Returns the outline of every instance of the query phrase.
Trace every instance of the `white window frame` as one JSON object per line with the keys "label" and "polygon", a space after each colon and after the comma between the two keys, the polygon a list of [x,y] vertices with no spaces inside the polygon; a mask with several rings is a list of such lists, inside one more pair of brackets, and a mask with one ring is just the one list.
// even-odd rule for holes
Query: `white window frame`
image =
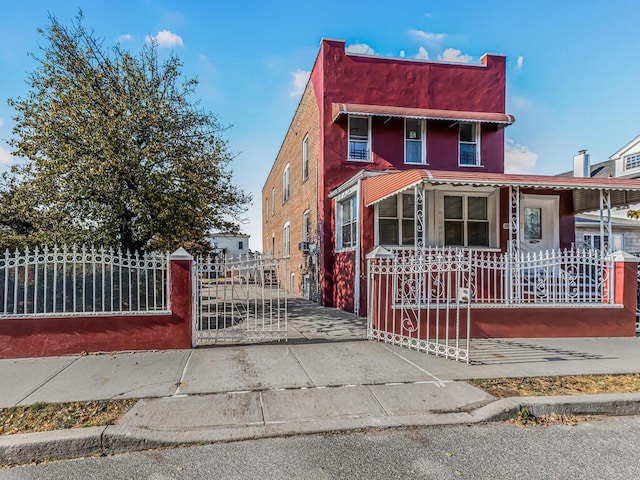
{"label": "white window frame", "polygon": [[473,197],[487,197],[487,208],[489,239],[489,246],[468,246],[467,221],[468,202],[463,199],[463,212],[464,232],[463,237],[464,245],[459,248],[467,248],[477,250],[495,249],[499,247],[499,190],[494,191],[480,187],[471,191],[443,190],[437,192],[437,220],[438,236],[437,241],[438,245],[445,246],[445,228],[444,205],[444,196],[450,196]]}
{"label": "white window frame", "polygon": [[238,250],[244,250],[244,242],[242,241],[238,241]]}
{"label": "white window frame", "polygon": [[272,187],[271,196],[271,215],[274,216],[275,214],[275,187]]}
{"label": "white window frame", "polygon": [[415,238],[413,243],[403,244],[403,228],[402,224],[403,220],[410,218],[404,217],[402,197],[404,195],[409,195],[414,197],[414,206],[413,217],[414,227],[413,235],[415,236],[416,216],[415,191],[411,191],[411,193],[404,192],[396,195],[396,217],[381,217],[388,219],[395,219],[397,223],[398,239],[398,244],[381,244],[379,238],[380,229],[379,225],[380,217],[379,207],[381,202],[375,205],[374,214],[375,221],[374,226],[374,245],[381,245],[393,247],[404,246],[415,246],[416,240]]}
{"label": "white window frame", "polygon": [[290,166],[288,163],[283,170],[282,179],[282,204],[286,203],[290,197]]}
{"label": "white window frame", "polygon": [[[596,246],[596,238],[602,246],[600,233],[583,233],[583,243],[597,250],[600,250],[601,246]],[[613,241],[613,248],[616,250],[624,250],[624,234],[620,233],[612,233]],[[608,247],[610,247],[608,240],[605,244]],[[619,247],[615,244],[619,243]],[[607,236],[605,234],[605,239]]]}
{"label": "white window frame", "polygon": [[626,155],[624,158],[624,167],[625,171],[630,170],[635,170],[639,168],[640,168],[640,153],[633,153],[635,154]]}
{"label": "white window frame", "polygon": [[[353,194],[336,201],[336,251],[342,251],[355,250],[357,246],[358,242],[357,243],[359,229],[358,228],[358,212],[357,195]],[[347,226],[349,225],[351,232],[351,240],[348,245],[345,245],[343,241],[343,227]],[[345,222],[343,210],[344,206],[347,202],[351,203],[351,208],[352,214],[346,225]]]}
{"label": "white window frame", "polygon": [[308,209],[303,212],[302,221],[302,237],[304,242],[309,242],[310,240],[310,210]]}
{"label": "white window frame", "polygon": [[308,179],[309,173],[309,137],[307,133],[303,139],[302,146],[302,181],[304,182]]}
{"label": "white window frame", "polygon": [[[426,120],[422,119],[418,119],[404,118],[404,163],[411,165],[427,165],[426,150]],[[417,120],[420,124],[421,140],[420,138],[421,146],[421,157],[419,162],[411,162],[407,161],[407,142],[417,142],[416,140],[412,140],[407,138],[407,120]]]}
{"label": "white window frame", "polygon": [[[481,166],[481,145],[480,141],[481,137],[481,124],[478,122],[459,122],[458,135],[458,166],[469,167],[477,167]],[[461,148],[459,147],[463,144],[468,145],[475,145],[475,164],[463,164],[460,157],[461,153]],[[462,141],[460,137],[461,133],[461,126],[464,124],[469,124],[473,126],[474,136],[474,142]]]}
{"label": "white window frame", "polygon": [[[348,161],[363,162],[371,162],[372,157],[371,144],[372,146],[371,121],[371,116],[350,115],[348,116],[347,145],[347,157]],[[351,136],[350,132],[351,128],[351,122],[352,118],[366,119],[367,123],[367,131],[366,154],[366,158],[352,158],[351,155],[350,142],[351,144]],[[361,138],[357,140],[361,143]]]}
{"label": "white window frame", "polygon": [[290,222],[286,222],[283,226],[283,257],[286,258],[290,257]]}

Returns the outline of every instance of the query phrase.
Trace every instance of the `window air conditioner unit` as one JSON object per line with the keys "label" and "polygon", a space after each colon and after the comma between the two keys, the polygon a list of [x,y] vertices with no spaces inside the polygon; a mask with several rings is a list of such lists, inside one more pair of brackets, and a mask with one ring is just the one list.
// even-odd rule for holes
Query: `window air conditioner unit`
{"label": "window air conditioner unit", "polygon": [[308,253],[309,251],[309,242],[307,242],[303,241],[298,244],[298,250],[304,253]]}

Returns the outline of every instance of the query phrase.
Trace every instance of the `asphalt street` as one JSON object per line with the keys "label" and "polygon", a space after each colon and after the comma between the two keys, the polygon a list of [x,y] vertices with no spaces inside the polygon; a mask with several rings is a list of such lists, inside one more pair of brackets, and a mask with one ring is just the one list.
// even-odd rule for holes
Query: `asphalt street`
{"label": "asphalt street", "polygon": [[640,416],[630,417],[612,417],[582,422],[574,426],[520,427],[505,423],[378,430],[347,434],[331,434],[255,440],[195,447],[160,450],[32,465],[0,470],[0,479],[63,479],[67,480],[114,479],[272,479],[390,479],[394,478],[435,479],[634,479],[640,477]]}

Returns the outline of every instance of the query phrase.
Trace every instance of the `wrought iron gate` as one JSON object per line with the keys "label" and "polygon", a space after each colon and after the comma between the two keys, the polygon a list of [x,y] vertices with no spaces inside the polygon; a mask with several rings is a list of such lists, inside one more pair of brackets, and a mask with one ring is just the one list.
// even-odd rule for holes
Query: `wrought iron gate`
{"label": "wrought iron gate", "polygon": [[223,342],[250,342],[266,340],[287,340],[287,295],[283,283],[288,277],[286,260],[255,254],[250,254],[237,257],[199,257],[195,262],[195,275],[196,295],[194,309],[194,335],[196,345],[212,344]]}
{"label": "wrought iron gate", "polygon": [[369,304],[367,333],[369,338],[469,363],[470,330],[471,266],[469,258],[461,251],[450,249],[386,252],[369,259]]}

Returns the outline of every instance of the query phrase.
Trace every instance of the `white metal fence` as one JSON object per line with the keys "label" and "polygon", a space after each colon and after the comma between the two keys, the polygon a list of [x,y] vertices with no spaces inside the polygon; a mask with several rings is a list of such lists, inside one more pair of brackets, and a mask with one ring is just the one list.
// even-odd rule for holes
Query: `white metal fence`
{"label": "white metal fence", "polygon": [[369,301],[367,334],[369,338],[469,363],[470,323],[471,319],[470,300],[471,259],[461,251],[442,250],[437,254],[430,254],[425,250],[413,255],[403,252],[389,257],[369,260]]}
{"label": "white metal fence", "polygon": [[469,263],[469,284],[472,305],[544,304],[610,303],[613,291],[609,282],[609,272],[612,266],[611,258],[594,249],[576,249],[556,250],[534,253],[523,253],[514,256],[504,252],[491,252],[453,248],[432,247],[414,250],[400,250],[393,252],[398,259],[409,258],[418,263],[447,262],[455,262],[463,259]]}
{"label": "white metal fence", "polygon": [[91,247],[64,247],[26,249],[24,253],[7,251],[0,258],[0,317],[27,316],[95,314],[133,314],[167,312],[169,308],[169,287],[168,254],[154,253],[142,255]]}
{"label": "white metal fence", "polygon": [[613,265],[611,258],[593,250],[562,250],[539,253],[528,253],[515,256],[500,252],[487,252],[456,248],[426,248],[379,253],[379,257],[369,259],[369,307],[368,336],[372,339],[383,341],[449,358],[468,362],[471,319],[475,307],[536,305],[574,305],[611,303],[613,290],[609,282],[609,272]]}
{"label": "white metal fence", "polygon": [[195,263],[195,273],[197,289],[194,316],[195,343],[200,345],[227,342],[274,340],[287,340],[287,294],[282,283],[288,281],[287,260],[259,254],[249,254],[235,257],[220,256],[216,257],[198,257]]}

